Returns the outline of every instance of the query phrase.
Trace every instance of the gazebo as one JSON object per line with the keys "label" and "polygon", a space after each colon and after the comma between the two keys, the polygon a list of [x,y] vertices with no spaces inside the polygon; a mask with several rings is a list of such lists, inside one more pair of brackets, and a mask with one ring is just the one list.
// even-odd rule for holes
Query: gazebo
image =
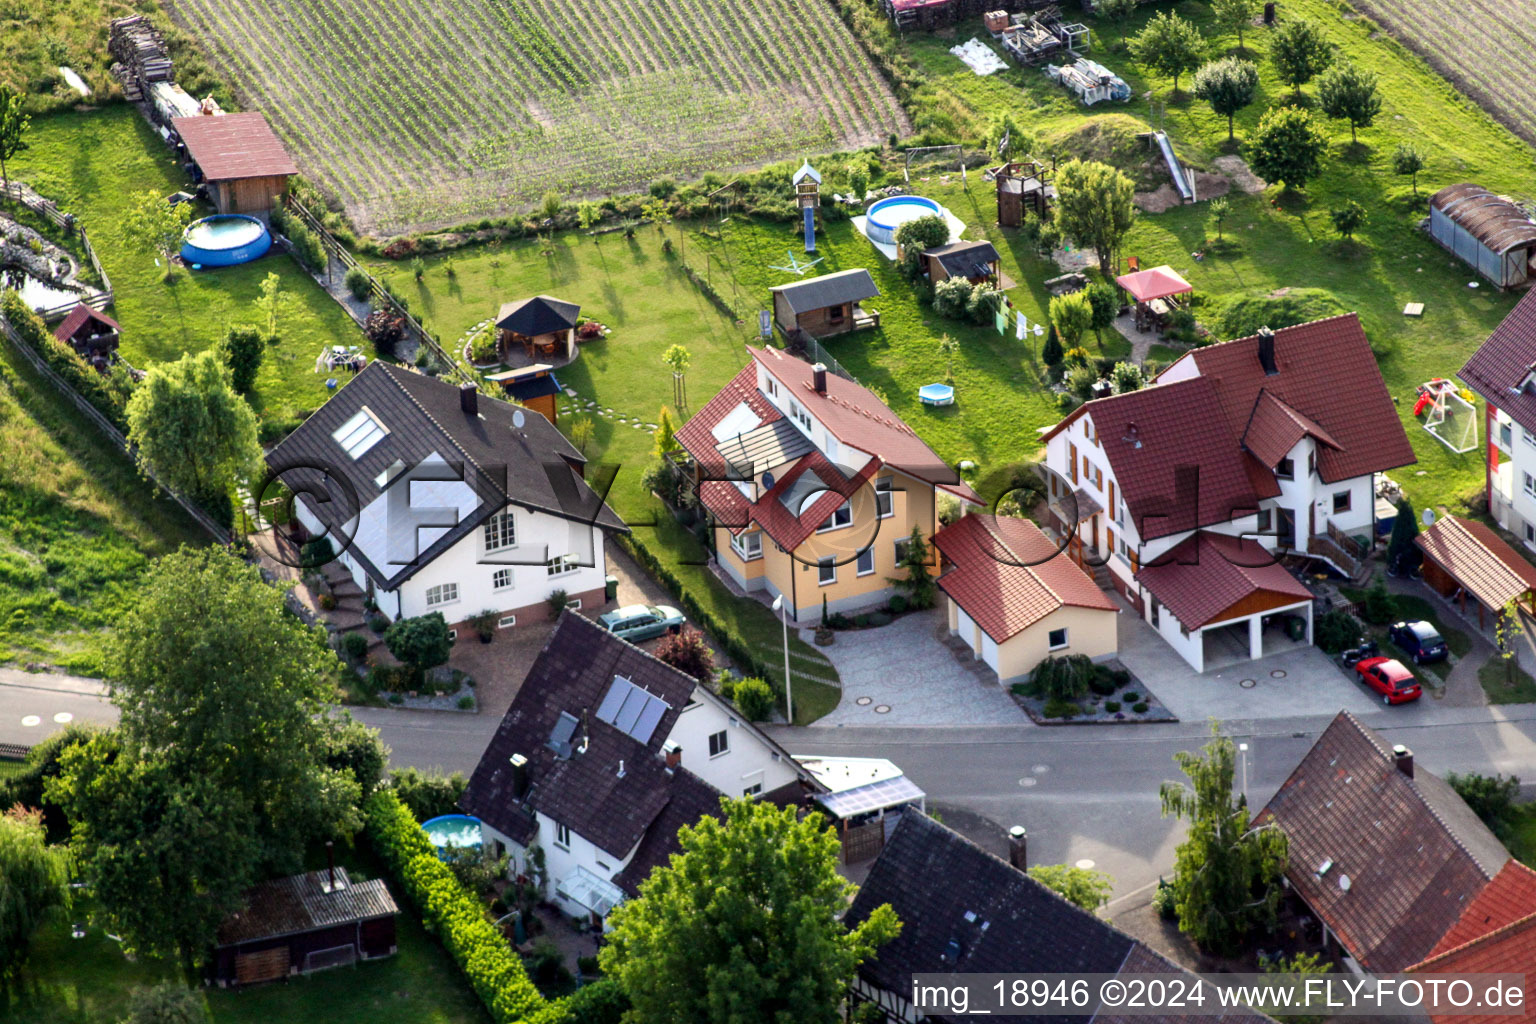
{"label": "gazebo", "polygon": [[499,346],[505,350],[520,344],[530,360],[540,356],[553,357],[562,365],[576,357],[575,329],[579,320],[580,305],[542,295],[502,304],[496,319]]}
{"label": "gazebo", "polygon": [[1138,330],[1147,330],[1152,326],[1162,328],[1168,315],[1180,306],[1174,296],[1193,292],[1193,288],[1180,274],[1166,265],[1122,275],[1116,278],[1117,284],[1130,294],[1135,303],[1135,324]]}

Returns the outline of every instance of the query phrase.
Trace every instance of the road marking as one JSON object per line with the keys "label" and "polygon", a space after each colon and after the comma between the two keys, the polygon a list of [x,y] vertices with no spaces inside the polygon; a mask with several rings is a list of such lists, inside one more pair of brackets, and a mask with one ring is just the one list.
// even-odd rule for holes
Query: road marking
{"label": "road marking", "polygon": [[40,716],[34,715],[29,715],[22,718],[21,723],[23,727],[35,727],[39,725],[41,721]]}
{"label": "road marking", "polygon": [[1084,870],[1092,870],[1095,866],[1095,860],[1084,858],[1075,862],[1075,867]]}
{"label": "road marking", "polygon": [[68,724],[73,720],[74,716],[71,712],[58,712],[53,717],[53,721],[58,724]]}
{"label": "road marking", "polygon": [[1028,788],[1036,785],[1038,780],[1033,777],[1027,776],[1019,779],[1018,784],[1022,787]]}

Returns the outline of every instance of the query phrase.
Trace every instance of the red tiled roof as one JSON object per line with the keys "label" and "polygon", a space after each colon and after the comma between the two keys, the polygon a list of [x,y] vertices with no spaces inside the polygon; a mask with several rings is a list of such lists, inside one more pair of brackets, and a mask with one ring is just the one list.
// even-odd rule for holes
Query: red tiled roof
{"label": "red tiled roof", "polygon": [[263,115],[257,111],[212,116],[202,115],[174,118],[173,127],[186,146],[190,155],[209,181],[298,174],[298,170]]}
{"label": "red tiled roof", "polygon": [[1193,291],[1193,287],[1179,274],[1169,266],[1165,265],[1116,277],[1117,283],[1126,290],[1140,303],[1150,300]]}
{"label": "red tiled roof", "polygon": [[1094,581],[1066,556],[1033,522],[1023,518],[975,514],[966,516],[933,534],[933,543],[953,566],[939,578],[939,586],[995,641],[1001,644],[1065,605],[1115,612],[1116,606]]}
{"label": "red tiled roof", "polygon": [[[1390,746],[1346,711],[1339,713],[1254,822],[1278,824],[1289,840],[1288,878],[1294,890],[1366,970],[1377,973],[1400,971],[1423,960],[1509,860],[1509,853],[1449,786],[1419,765],[1411,779],[1395,765]],[[1346,875],[1351,880],[1347,889],[1339,884]]]}
{"label": "red tiled roof", "polygon": [[[1454,926],[1441,939],[1429,954],[1433,958],[1513,923],[1536,914],[1536,871],[1512,858],[1466,908]],[[1536,957],[1529,962],[1536,967]]]}
{"label": "red tiled roof", "polygon": [[1536,962],[1536,913],[1508,924],[1473,941],[1435,956],[1408,969],[1410,973],[1445,975],[1478,973],[1499,974],[1523,974],[1526,978],[1522,1011],[1517,1014],[1429,1014],[1433,1024],[1529,1024],[1536,1021],[1536,975],[1531,968]]}
{"label": "red tiled roof", "polygon": [[1464,365],[1458,375],[1471,389],[1492,405],[1507,412],[1514,421],[1536,433],[1536,392],[1524,385],[1536,362],[1536,289],[1527,293]]}
{"label": "red tiled roof", "polygon": [[704,469],[706,477],[724,477],[727,467],[717,448],[718,442],[711,432],[739,405],[746,404],[763,423],[770,423],[784,418],[777,408],[757,389],[757,363],[750,360],[717,394],[677,430],[675,438]]}
{"label": "red tiled roof", "polygon": [[1243,446],[1271,471],[1288,454],[1303,437],[1312,436],[1318,443],[1334,448],[1339,447],[1329,434],[1311,419],[1298,412],[1266,389],[1260,392],[1243,435]]}
{"label": "red tiled roof", "polygon": [[1413,540],[1427,558],[1443,569],[1486,607],[1496,609],[1536,588],[1536,567],[1480,522],[1447,516],[1437,521]]}
{"label": "red tiled roof", "polygon": [[104,314],[93,309],[84,303],[79,303],[54,330],[55,337],[62,341],[69,341],[80,327],[89,321],[95,320],[112,330],[120,330],[120,326],[116,321]]}
{"label": "red tiled roof", "polygon": [[1300,601],[1309,600],[1312,594],[1275,561],[1273,555],[1253,539],[1198,531],[1152,563],[1141,567],[1135,578],[1190,631],[1219,620],[1239,601],[1255,593],[1269,593]]}

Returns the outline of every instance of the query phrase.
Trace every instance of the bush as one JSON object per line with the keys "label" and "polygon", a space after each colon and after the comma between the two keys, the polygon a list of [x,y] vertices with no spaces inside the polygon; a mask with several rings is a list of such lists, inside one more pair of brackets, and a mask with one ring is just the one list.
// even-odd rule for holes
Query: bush
{"label": "bush", "polygon": [[1043,709],[1043,717],[1050,718],[1070,719],[1082,713],[1082,708],[1073,701],[1052,698],[1046,702]]}
{"label": "bush", "polygon": [[1347,648],[1354,646],[1362,635],[1363,628],[1360,622],[1346,612],[1334,610],[1317,617],[1314,626],[1314,638],[1316,646],[1330,655],[1337,655]]}
{"label": "bush", "polygon": [[1163,920],[1172,921],[1177,920],[1177,897],[1174,885],[1160,878],[1150,905]]}
{"label": "bush", "polygon": [[231,382],[235,390],[243,395],[249,394],[253,389],[258,371],[263,361],[267,342],[258,328],[251,325],[230,325],[220,345],[221,355],[230,372]]}
{"label": "bush", "polygon": [[364,301],[368,299],[372,290],[372,280],[368,272],[361,267],[355,265],[349,268],[344,278],[345,287],[355,300]]}
{"label": "bush", "polygon": [[420,912],[426,930],[437,936],[497,1024],[510,1024],[531,1018],[544,1019],[548,1006],[524,970],[522,964],[492,923],[486,917],[483,905],[460,884],[448,866],[437,857],[433,846],[410,812],[393,791],[382,790],[369,798],[365,805],[367,832],[377,855],[385,862],[399,889]]}
{"label": "bush", "polygon": [[0,811],[18,805],[43,811],[43,822],[51,837],[66,837],[68,826],[62,807],[44,800],[44,787],[47,780],[58,777],[60,773],[59,762],[65,751],[88,742],[102,730],[93,727],[73,724],[43,740],[29,750],[20,770],[8,779],[0,778]]}
{"label": "bush", "polygon": [[558,996],[570,991],[574,984],[574,979],[564,962],[564,953],[548,939],[541,939],[536,943],[527,963],[529,976],[540,992],[547,996]]}
{"label": "bush", "polygon": [[1088,683],[1089,689],[1094,693],[1101,696],[1108,696],[1113,694],[1121,684],[1116,681],[1113,674],[1107,667],[1100,665],[1094,665]]}
{"label": "bush", "polygon": [[898,593],[891,596],[888,603],[890,613],[894,615],[899,615],[905,612],[908,608],[909,603],[907,597],[903,594]]}
{"label": "bush", "polygon": [[457,700],[456,705],[459,710],[467,711],[475,709],[475,700],[473,696],[469,695],[464,695]]}
{"label": "bush", "polygon": [[1087,655],[1069,655],[1062,657],[1049,656],[1036,665],[1030,680],[1038,694],[1051,700],[1070,701],[1084,695],[1088,690],[1094,667]]}
{"label": "bush", "polygon": [[570,602],[569,593],[563,588],[556,588],[547,595],[545,600],[550,613],[550,619],[558,619]]}
{"label": "bush", "polygon": [[402,619],[389,626],[384,633],[384,642],[392,655],[411,668],[418,678],[426,670],[445,663],[448,659],[452,646],[446,621],[440,612],[433,612],[425,615]]}
{"label": "bush", "polygon": [[1110,701],[1106,701],[1103,706],[1105,712],[1112,714],[1119,712],[1121,710],[1122,706],[1121,702],[1112,700]]}
{"label": "bush", "polygon": [[1365,621],[1374,625],[1385,625],[1396,621],[1398,614],[1397,602],[1386,589],[1382,578],[1377,576],[1360,604],[1360,612]]}
{"label": "bush", "polygon": [[630,1005],[628,998],[618,984],[612,978],[601,978],[582,987],[570,998],[565,1007],[566,1015],[560,1024],[620,1024]]}
{"label": "bush", "polygon": [[907,280],[914,281],[922,276],[923,268],[922,252],[927,249],[948,244],[950,229],[943,217],[934,214],[916,218],[901,225],[896,232],[895,241],[901,254],[896,267]]}
{"label": "bush", "polygon": [[1122,699],[1127,703],[1132,703],[1137,702],[1140,698],[1140,694],[1134,691],[1128,691],[1122,695]]}
{"label": "bush", "polygon": [[950,277],[937,283],[933,290],[933,305],[936,312],[943,316],[958,319],[966,317],[968,305],[974,288],[966,278]]}
{"label": "bush", "polygon": [[1149,705],[1145,702],[1138,702],[1133,705],[1131,709],[1134,713],[1141,714],[1146,713],[1149,709]]}
{"label": "bush", "polygon": [[368,647],[368,639],[360,633],[354,632],[348,632],[341,637],[340,644],[342,651],[346,657],[355,662],[360,660],[366,655]]}
{"label": "bush", "polygon": [[208,1019],[202,994],[175,982],[165,982],[149,987],[135,987],[129,995],[127,1012],[121,1024],[204,1024]]}
{"label": "bush", "polygon": [[335,557],[334,547],[329,537],[320,537],[311,540],[302,545],[300,549],[300,557],[301,567],[308,569],[316,569],[333,561]]}
{"label": "bush", "polygon": [[477,364],[489,364],[499,361],[499,354],[495,334],[489,329],[476,334],[470,345],[470,359]]}
{"label": "bush", "polygon": [[735,684],[733,699],[744,717],[753,722],[765,721],[770,717],[774,702],[773,689],[761,678],[746,678]]}
{"label": "bush", "polygon": [[125,397],[109,387],[107,380],[82,359],[71,347],[55,338],[44,323],[15,292],[6,290],[0,309],[24,344],[42,358],[43,362],[120,430],[126,432]]}
{"label": "bush", "polygon": [[390,624],[389,620],[381,614],[375,613],[368,616],[366,620],[366,624],[371,631],[377,634],[382,634],[387,630]]}
{"label": "bush", "polygon": [[455,813],[467,782],[461,772],[448,775],[436,771],[424,772],[414,767],[393,769],[388,776],[395,794],[417,820],[422,821],[445,814]]}
{"label": "bush", "polygon": [[1078,399],[1084,401],[1089,400],[1093,394],[1093,389],[1100,379],[1096,369],[1086,366],[1079,365],[1071,368],[1065,375],[1064,382],[1069,393]]}
{"label": "bush", "polygon": [[[655,649],[654,657],[703,683],[713,677],[715,671],[714,656],[703,635],[698,629],[685,626],[680,632],[665,636]],[[742,683],[737,683],[737,693],[739,699]]]}

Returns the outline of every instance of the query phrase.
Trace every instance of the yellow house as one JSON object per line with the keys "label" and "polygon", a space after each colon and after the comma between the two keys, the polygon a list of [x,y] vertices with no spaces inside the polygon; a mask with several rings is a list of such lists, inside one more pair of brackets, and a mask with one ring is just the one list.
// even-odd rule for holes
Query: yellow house
{"label": "yellow house", "polygon": [[782,596],[794,621],[817,621],[824,605],[828,611],[849,613],[884,605],[893,592],[889,579],[905,572],[897,567],[914,526],[926,540],[937,530],[937,490],[979,506],[979,496],[870,390],[778,350],[747,347],[752,360],[740,373],[677,432],[677,438],[694,460],[699,499],[711,517],[719,566],[744,589]]}
{"label": "yellow house", "polygon": [[1083,655],[1098,661],[1117,654],[1117,607],[1105,592],[1031,521],[1021,518],[971,514],[938,532],[933,539],[948,568],[938,582],[947,597],[949,632],[970,645],[977,659],[990,666],[1004,684],[1026,679],[1047,656]]}

